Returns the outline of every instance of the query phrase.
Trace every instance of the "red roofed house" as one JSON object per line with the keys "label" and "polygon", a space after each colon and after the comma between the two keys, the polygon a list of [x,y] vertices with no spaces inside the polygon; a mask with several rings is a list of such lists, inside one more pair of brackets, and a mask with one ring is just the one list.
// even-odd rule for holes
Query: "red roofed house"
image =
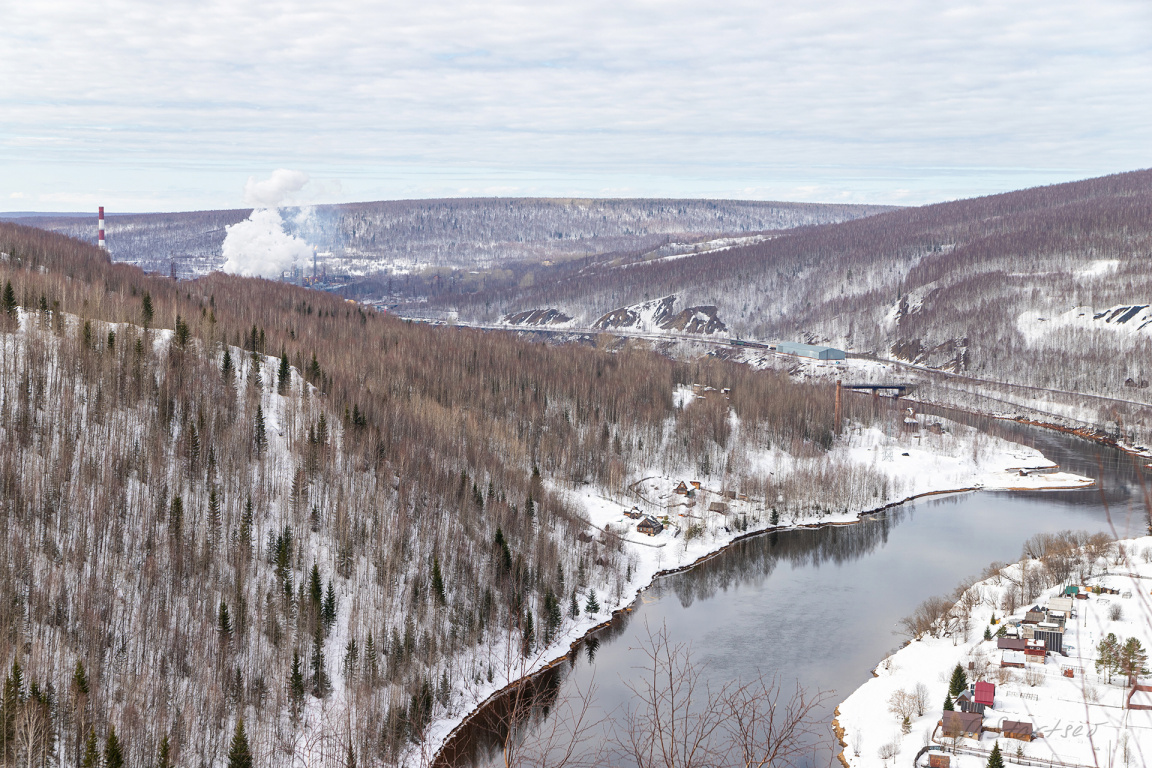
{"label": "red roofed house", "polygon": [[[994,707],[995,689],[995,685],[989,682],[976,682],[974,688],[974,699],[976,704],[985,707]],[[983,711],[982,709],[977,711]]]}

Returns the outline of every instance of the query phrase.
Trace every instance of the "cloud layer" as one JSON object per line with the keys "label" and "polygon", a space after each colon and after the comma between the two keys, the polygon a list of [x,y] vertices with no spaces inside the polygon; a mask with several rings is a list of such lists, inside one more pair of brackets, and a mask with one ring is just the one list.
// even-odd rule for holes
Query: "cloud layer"
{"label": "cloud layer", "polygon": [[1152,6],[1144,0],[974,2],[703,2],[459,3],[277,3],[275,14],[253,2],[173,2],[163,7],[115,0],[99,5],[47,0],[6,5],[0,38],[0,197],[25,192],[20,205],[86,205],[93,194],[137,208],[234,206],[242,179],[289,165],[328,185],[339,179],[343,199],[490,194],[707,196],[919,202],[1152,165]]}

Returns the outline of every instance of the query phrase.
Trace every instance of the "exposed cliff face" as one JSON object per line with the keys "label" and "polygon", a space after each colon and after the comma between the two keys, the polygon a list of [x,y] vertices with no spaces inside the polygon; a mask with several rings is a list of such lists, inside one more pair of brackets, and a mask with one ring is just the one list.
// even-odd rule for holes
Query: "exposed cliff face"
{"label": "exposed cliff face", "polygon": [[506,324],[520,326],[552,326],[570,323],[573,318],[556,309],[549,308],[527,310],[507,315],[502,319]]}
{"label": "exposed cliff face", "polygon": [[604,330],[622,330],[627,329],[652,332],[667,331],[708,334],[727,333],[727,326],[718,318],[718,309],[714,305],[688,307],[676,313],[675,306],[678,296],[671,295],[660,298],[620,308],[605,314],[593,323],[593,328]]}

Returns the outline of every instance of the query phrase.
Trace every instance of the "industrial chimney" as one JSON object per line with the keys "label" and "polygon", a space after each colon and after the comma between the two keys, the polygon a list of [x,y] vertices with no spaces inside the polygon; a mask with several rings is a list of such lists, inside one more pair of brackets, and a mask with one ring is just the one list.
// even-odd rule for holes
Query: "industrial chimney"
{"label": "industrial chimney", "polygon": [[106,250],[105,235],[105,227],[104,206],[99,206],[98,219],[98,246],[102,249]]}

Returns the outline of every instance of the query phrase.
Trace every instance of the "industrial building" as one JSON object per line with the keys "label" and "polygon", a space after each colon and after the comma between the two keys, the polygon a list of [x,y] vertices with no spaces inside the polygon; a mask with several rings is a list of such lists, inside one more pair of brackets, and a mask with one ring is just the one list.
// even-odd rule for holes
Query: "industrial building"
{"label": "industrial building", "polygon": [[831,347],[792,342],[776,342],[775,351],[779,353],[789,354],[822,360],[844,360],[846,356],[845,352]]}

